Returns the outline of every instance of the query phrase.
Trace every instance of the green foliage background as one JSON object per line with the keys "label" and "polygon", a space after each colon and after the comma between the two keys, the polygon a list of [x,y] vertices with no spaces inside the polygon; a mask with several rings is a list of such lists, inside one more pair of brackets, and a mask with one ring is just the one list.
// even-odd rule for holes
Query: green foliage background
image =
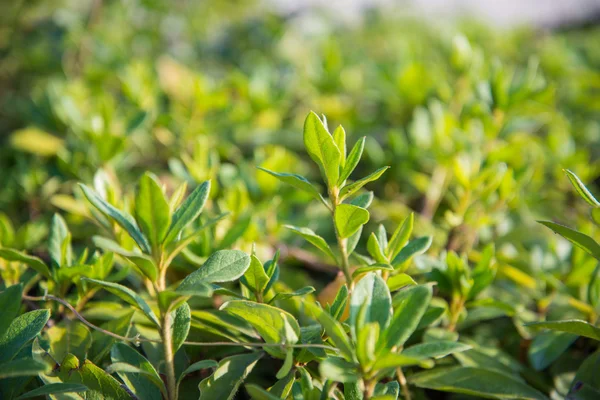
{"label": "green foliage background", "polygon": [[[305,328],[317,320],[327,332],[321,311],[304,311],[301,302],[331,304],[344,282],[336,240],[340,233],[323,204],[257,168],[305,175],[324,194],[332,195],[304,148],[302,126],[310,109],[325,117],[331,134],[340,122],[345,128],[347,150],[366,135],[363,156],[350,180],[356,180],[386,165],[391,168],[365,187],[376,196],[368,207],[370,216],[350,261],[352,269],[382,264],[393,265],[397,288],[384,268],[367,277],[384,277],[398,308],[408,281],[418,291],[435,281],[428,313],[442,313],[415,331],[413,343],[433,339],[469,345],[471,349],[436,361],[437,367],[423,375],[424,361],[405,370],[413,398],[433,398],[464,374],[476,380],[501,378],[477,374],[501,373],[527,387],[523,393],[560,398],[595,398],[600,386],[584,375],[598,363],[598,339],[575,328],[558,333],[525,327],[527,323],[576,319],[597,326],[600,309],[600,280],[596,247],[550,225],[570,243],[535,221],[547,220],[569,226],[597,239],[597,205],[582,202],[562,169],[570,169],[595,194],[600,170],[600,29],[593,27],[552,32],[529,29],[492,30],[474,22],[432,24],[371,10],[354,24],[343,24],[330,15],[316,13],[278,14],[259,2],[71,1],[6,1],[0,14],[0,254],[2,289],[21,283],[32,297],[47,293],[66,300],[91,322],[124,336],[134,332],[153,339],[159,335],[113,296],[79,280],[108,278],[140,293],[149,288],[144,261],[121,252],[137,248],[121,224],[100,218],[76,184],[88,184],[104,200],[150,226],[155,209],[144,216],[135,194],[158,182],[172,199],[211,180],[203,215],[186,226],[189,234],[227,212],[176,254],[166,277],[170,286],[205,267],[214,252],[235,249],[254,254],[264,271],[250,263],[256,282],[232,274],[222,289],[195,287],[196,291],[216,289],[212,297],[190,297],[190,341],[269,342],[263,333],[217,309],[235,292],[258,304],[280,293],[274,304]],[[146,343],[134,354],[82,325],[63,304],[28,301],[11,318],[33,318],[33,308],[51,309],[50,323],[29,337],[21,355],[29,357],[50,349],[63,369],[78,364],[82,375],[104,376],[106,370],[119,380],[112,396],[119,398],[121,381],[135,392],[135,379],[164,379],[166,371],[160,355]],[[176,361],[178,374],[195,362],[208,362],[183,379],[179,398],[199,398],[198,383],[226,356],[241,357],[239,380],[249,374],[238,397],[270,398],[261,391],[284,379],[276,374],[288,356],[280,347],[260,354],[243,347],[183,346]],[[326,397],[324,377],[357,375],[341,357],[311,359],[294,353],[293,399]],[[413,239],[405,260],[395,263],[382,240],[414,212]],[[43,368],[32,372],[42,377],[0,382],[2,399],[52,383],[86,384],[48,376]],[[285,224],[316,231],[333,250],[317,252]],[[266,263],[280,250],[277,282],[254,293],[249,289],[274,278]],[[57,345],[65,334],[82,338],[81,346],[67,350]],[[495,392],[461,390],[461,394],[521,399]],[[12,248],[39,258],[43,266],[10,252]],[[94,239],[93,235],[110,236],[121,250]],[[357,398],[339,387],[329,393],[337,398]],[[339,312],[336,323],[351,334],[353,329]],[[145,254],[151,258],[159,254],[156,239]],[[56,273],[67,264],[87,271]],[[160,300],[142,295],[156,311]],[[40,277],[47,268],[58,283]],[[328,331],[324,342],[340,348]],[[438,367],[460,368],[437,376]],[[395,378],[393,371],[380,379],[383,384]],[[66,242],[74,252],[66,263]],[[305,386],[314,379],[316,395]],[[53,238],[61,238],[57,250],[52,248]],[[131,373],[131,364],[147,374]],[[1,361],[20,361],[15,354]]]}

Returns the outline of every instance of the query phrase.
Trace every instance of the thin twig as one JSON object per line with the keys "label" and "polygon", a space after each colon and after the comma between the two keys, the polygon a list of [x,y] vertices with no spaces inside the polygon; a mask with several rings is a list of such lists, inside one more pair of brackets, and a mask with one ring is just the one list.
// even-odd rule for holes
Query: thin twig
{"label": "thin twig", "polygon": [[[161,340],[142,338],[139,334],[133,337],[125,337],[106,330],[95,325],[88,321],[68,302],[60,298],[50,295],[36,297],[25,295],[21,297],[28,301],[55,301],[65,306],[83,323],[90,328],[120,340],[134,343],[137,346],[140,342],[162,343]],[[221,346],[244,347],[254,347],[259,348],[270,347],[293,348],[318,348],[338,352],[336,348],[327,345],[315,344],[296,344],[274,343],[240,342],[190,342],[186,341],[182,344],[192,346]]]}

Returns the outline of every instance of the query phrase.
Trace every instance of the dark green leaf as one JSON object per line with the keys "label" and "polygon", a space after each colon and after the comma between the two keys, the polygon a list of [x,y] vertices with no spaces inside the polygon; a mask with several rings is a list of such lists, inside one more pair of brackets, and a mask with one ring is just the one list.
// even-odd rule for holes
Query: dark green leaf
{"label": "dark green leaf", "polygon": [[600,260],[600,246],[595,240],[588,236],[580,232],[574,230],[565,226],[548,221],[537,221],[546,226],[554,231],[554,232],[559,234],[572,243],[584,250],[597,259]]}
{"label": "dark green leaf", "polygon": [[285,225],[285,227],[291,230],[295,233],[301,236],[309,242],[331,258],[335,263],[336,258],[331,249],[325,240],[310,229],[308,228],[302,228],[289,225]]}
{"label": "dark green leaf", "polygon": [[160,326],[158,319],[147,303],[136,293],[132,290],[122,285],[110,282],[103,281],[87,278],[82,278],[84,280],[98,285],[117,296],[126,302],[140,309],[156,326]]}
{"label": "dark green leaf", "polygon": [[448,368],[442,368],[424,372],[418,373],[409,378],[410,382],[418,387],[423,388],[449,392],[461,393],[483,398],[506,399],[548,400],[546,396],[521,381],[499,372],[476,368],[468,367],[452,367]]}
{"label": "dark green leaf", "polygon": [[431,245],[432,241],[432,237],[427,236],[425,237],[421,237],[408,242],[408,244],[402,248],[395,258],[393,259],[392,264],[396,269],[400,268],[400,267],[414,256],[420,254],[424,253]]}
{"label": "dark green leaf", "polygon": [[194,372],[204,369],[213,368],[217,368],[219,364],[216,361],[212,360],[201,360],[191,365],[183,371],[178,379],[178,381],[180,381],[187,375]]}
{"label": "dark green leaf", "polygon": [[534,328],[542,328],[549,329],[553,331],[570,333],[581,336],[591,338],[596,340],[600,340],[600,328],[596,327],[588,322],[580,320],[562,320],[560,321],[534,322],[526,324],[526,326]]}
{"label": "dark green leaf", "polygon": [[146,238],[140,230],[134,220],[130,215],[119,210],[104,200],[94,191],[83,184],[79,184],[85,196],[92,205],[105,215],[111,218],[131,236],[143,252],[147,254],[151,252],[150,246]]}
{"label": "dark green leaf", "polygon": [[432,296],[432,288],[428,285],[419,285],[406,288],[400,291],[394,298],[394,314],[387,330],[383,334],[383,340],[380,340],[381,345],[378,353],[387,351],[393,347],[403,345],[417,328],[419,323],[427,308]]}
{"label": "dark green leaf", "polygon": [[358,380],[360,375],[359,374],[358,366],[345,360],[345,359],[337,357],[329,357],[323,360],[319,366],[319,371],[322,377],[333,381],[345,383],[346,382],[354,382]]}
{"label": "dark green leaf", "polygon": [[22,284],[10,286],[0,293],[0,310],[2,310],[2,316],[0,319],[0,338],[1,338],[19,313],[21,305],[21,300],[23,288]]}
{"label": "dark green leaf", "polygon": [[411,357],[430,358],[442,358],[450,354],[465,351],[471,349],[471,346],[466,344],[452,341],[433,341],[431,342],[423,343],[411,346],[402,351],[403,355]]}
{"label": "dark green leaf", "polygon": [[208,198],[210,191],[210,181],[206,181],[197,187],[185,200],[172,216],[172,221],[163,243],[167,244],[174,241],[185,228],[199,216]]}
{"label": "dark green leaf", "polygon": [[229,400],[233,399],[240,385],[252,370],[264,353],[258,352],[247,354],[234,356],[225,358],[219,362],[219,366],[211,376],[203,380],[199,386],[200,392],[200,400],[212,400],[216,399]]}
{"label": "dark green leaf", "polygon": [[191,311],[189,305],[185,302],[179,307],[173,311],[174,316],[172,330],[173,330],[172,337],[172,341],[173,353],[176,353],[186,339],[188,335],[190,329],[191,317]]}
{"label": "dark green leaf", "polygon": [[542,370],[549,366],[554,361],[565,352],[578,337],[578,336],[570,333],[549,331],[545,331],[536,336],[532,342],[528,350],[528,360],[535,370]]}
{"label": "dark green leaf", "polygon": [[384,280],[372,271],[359,281],[356,285],[350,299],[350,324],[356,332],[362,327],[356,323],[361,307],[365,307],[364,316],[364,320],[359,322],[366,324],[373,322],[378,323],[382,331],[386,328],[390,319],[392,311],[391,304],[391,296]]}
{"label": "dark green leaf", "polygon": [[120,255],[137,266],[142,273],[152,281],[156,281],[158,274],[158,268],[150,257],[144,254],[128,251],[119,246],[117,243],[104,237],[94,236],[93,241],[96,246],[110,252]]}
{"label": "dark green leaf", "polygon": [[68,383],[51,383],[37,388],[30,391],[19,396],[14,400],[19,400],[26,399],[43,396],[60,394],[67,393],[74,393],[83,392],[89,389],[84,385],[80,384]]}
{"label": "dark green leaf", "polygon": [[48,279],[52,279],[50,271],[46,265],[42,260],[37,257],[28,255],[22,252],[18,251],[14,249],[6,248],[0,248],[0,258],[9,261],[20,262],[27,265]]}
{"label": "dark green leaf", "polygon": [[166,393],[166,389],[162,381],[157,372],[150,362],[134,349],[123,343],[116,343],[111,350],[111,359],[113,363],[123,363],[134,367],[140,371],[137,371],[133,369],[121,368],[117,365],[113,364],[112,371],[117,372],[119,376],[127,385],[133,393],[141,399],[161,399],[161,393]]}
{"label": "dark green leaf", "polygon": [[37,362],[30,358],[21,358],[19,359],[10,361],[0,364],[0,379],[5,379],[14,377],[27,376],[37,376],[38,374],[48,372],[49,370],[48,366],[44,364]]}
{"label": "dark green leaf", "polygon": [[288,173],[277,173],[261,167],[257,168],[275,177],[281,181],[292,186],[296,188],[304,191],[310,194],[315,198],[327,205],[325,200],[317,188],[310,183],[307,179],[302,176],[296,174]]}
{"label": "dark green leaf", "polygon": [[12,321],[9,327],[0,339],[0,363],[10,361],[21,349],[27,343],[39,334],[44,327],[50,316],[50,311],[45,309],[28,312],[21,315]]}
{"label": "dark green leaf", "polygon": [[219,250],[211,255],[202,266],[184,279],[179,286],[177,291],[192,289],[199,283],[207,283],[228,282],[233,281],[241,277],[249,267],[251,260],[247,254],[238,250]]}

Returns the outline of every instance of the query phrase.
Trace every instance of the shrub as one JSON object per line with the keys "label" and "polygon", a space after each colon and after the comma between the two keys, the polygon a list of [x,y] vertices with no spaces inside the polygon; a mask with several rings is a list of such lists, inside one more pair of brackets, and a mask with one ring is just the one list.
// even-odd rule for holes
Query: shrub
{"label": "shrub", "polygon": [[[2,17],[12,19],[11,40],[1,41],[0,80],[3,109],[0,192],[0,398],[199,398],[313,399],[406,398],[597,398],[599,283],[597,231],[598,123],[596,93],[598,77],[597,30],[543,33],[521,30],[498,33],[473,25],[435,27],[372,12],[353,26],[325,24],[318,36],[299,28],[307,15],[280,16],[259,8],[212,2],[169,4],[158,2],[102,2],[98,9],[40,2]],[[314,107],[330,119],[309,112]]]}

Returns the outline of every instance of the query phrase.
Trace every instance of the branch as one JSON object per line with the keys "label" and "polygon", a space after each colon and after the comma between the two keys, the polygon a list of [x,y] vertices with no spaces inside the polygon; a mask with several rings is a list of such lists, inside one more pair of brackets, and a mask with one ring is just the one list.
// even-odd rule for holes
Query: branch
{"label": "branch", "polygon": [[[143,342],[162,343],[161,340],[150,339],[141,337],[139,334],[133,337],[125,337],[106,330],[93,324],[85,319],[70,303],[60,298],[50,295],[36,297],[34,296],[23,295],[22,298],[27,301],[55,301],[65,306],[83,323],[90,328],[120,340],[134,343],[135,346],[139,346]],[[271,347],[292,348],[318,348],[338,352],[338,349],[327,345],[317,344],[296,344],[274,343],[240,342],[192,342],[186,341],[182,344],[192,346],[218,346],[247,347],[260,348]]]}

